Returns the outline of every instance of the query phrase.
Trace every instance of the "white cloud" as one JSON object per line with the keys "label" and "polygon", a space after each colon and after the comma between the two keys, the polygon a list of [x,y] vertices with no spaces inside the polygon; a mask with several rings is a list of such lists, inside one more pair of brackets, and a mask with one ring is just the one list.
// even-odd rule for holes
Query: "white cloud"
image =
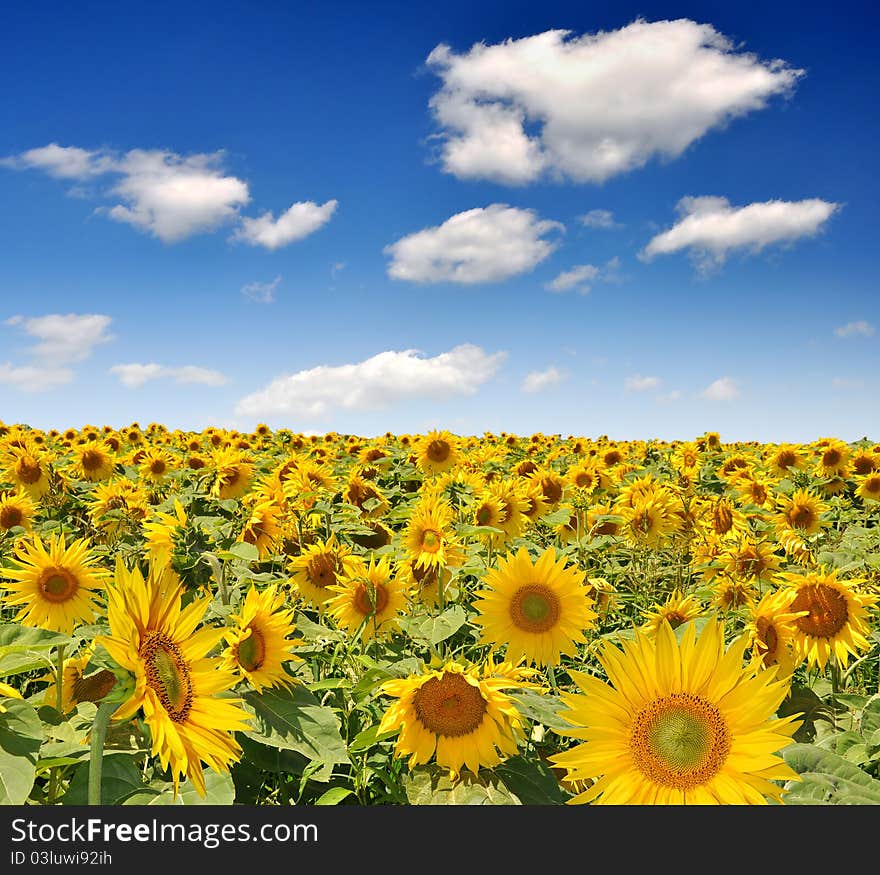
{"label": "white cloud", "polygon": [[10,158],[0,159],[0,165],[18,169],[41,169],[53,178],[77,180],[81,181],[106,173],[113,163],[107,154],[99,151],[90,151],[75,147],[63,147],[51,142],[48,146],[31,149]]}
{"label": "white cloud", "polygon": [[260,303],[272,303],[275,299],[275,292],[282,280],[282,276],[278,274],[272,282],[264,283],[255,281],[247,284],[241,288],[242,294],[254,301]]}
{"label": "white cloud", "polygon": [[857,320],[836,328],[834,330],[835,335],[842,338],[853,336],[862,336],[869,337],[875,335],[875,328],[871,324],[864,320]]}
{"label": "white cloud", "polygon": [[214,230],[220,225],[237,217],[239,208],[250,201],[247,183],[235,177],[224,175],[218,166],[223,153],[199,154],[183,157],[167,151],[131,150],[118,162],[115,169],[122,174],[122,179],[110,190],[122,198],[123,203],[109,208],[106,213],[112,218],[153,234],[164,242],[176,242],[198,233]]}
{"label": "white cloud", "polygon": [[442,167],[459,178],[486,178],[508,184],[525,184],[546,175],[596,182],[645,165],[652,157],[674,158],[710,130],[724,126],[731,119],[765,107],[771,96],[790,93],[803,73],[780,60],[763,61],[739,48],[711,26],[686,19],[650,22],[640,19],[620,29],[576,36],[566,30],[554,30],[493,45],[478,43],[460,55],[442,43],[429,54],[426,64],[442,79],[442,88],[430,99],[430,108],[440,128]]}
{"label": "white cloud", "polygon": [[318,230],[330,221],[338,205],[337,200],[330,200],[321,205],[310,201],[295,203],[276,220],[269,210],[257,218],[242,217],[240,228],[236,229],[231,239],[274,250],[304,238]]}
{"label": "white cloud", "polygon": [[6,384],[26,392],[36,392],[45,391],[72,382],[74,375],[73,371],[67,368],[51,366],[27,366],[15,367],[8,363],[0,363],[0,384]]}
{"label": "white cloud", "polygon": [[626,378],[624,382],[625,389],[630,392],[642,392],[657,388],[661,385],[661,378],[654,376],[644,376],[637,374]]}
{"label": "white cloud", "polygon": [[95,346],[105,343],[113,339],[106,331],[112,321],[109,316],[97,314],[51,314],[45,316],[29,318],[14,316],[6,320],[6,324],[21,327],[25,333],[40,341],[28,350],[29,354],[46,363],[61,365],[85,360],[90,356]]}
{"label": "white cloud", "polygon": [[380,410],[398,401],[410,399],[441,399],[457,395],[473,395],[482,384],[494,376],[506,356],[504,352],[488,354],[478,345],[464,344],[434,357],[424,358],[418,350],[386,351],[360,362],[338,366],[320,366],[275,378],[264,388],[241,399],[234,410],[237,416],[262,416],[287,414],[312,418],[319,417],[336,408],[351,410]]}
{"label": "white cloud", "polygon": [[714,381],[701,392],[701,396],[709,400],[716,401],[726,401],[735,399],[741,396],[740,390],[736,381],[729,377],[724,376]]}
{"label": "white cloud", "polygon": [[121,382],[125,385],[132,388],[138,388],[155,379],[170,379],[181,384],[195,384],[211,386],[219,386],[227,383],[227,378],[221,372],[191,365],[176,367],[170,367],[152,363],[146,364],[130,363],[111,366],[110,372],[118,375]]}
{"label": "white cloud", "polygon": [[565,375],[554,366],[551,366],[544,370],[531,372],[525,377],[521,386],[522,391],[528,393],[538,393],[557,385],[563,380]]}
{"label": "white cloud", "polygon": [[549,291],[562,292],[567,291],[580,285],[579,292],[586,294],[590,288],[590,283],[600,274],[600,268],[593,265],[577,265],[570,269],[562,272],[552,281],[544,285]]}
{"label": "white cloud", "polygon": [[391,278],[421,283],[450,282],[469,284],[500,281],[531,270],[557,248],[558,242],[545,239],[544,235],[557,230],[564,231],[564,226],[558,222],[540,219],[533,210],[516,208],[501,204],[493,204],[487,207],[472,209],[453,215],[442,224],[407,235],[384,249],[385,254],[393,257],[387,271]]}
{"label": "white cloud", "polygon": [[791,201],[774,200],[754,203],[741,207],[732,207],[724,196],[683,197],[676,206],[681,219],[670,228],[652,238],[639,257],[648,262],[655,256],[688,249],[701,269],[705,271],[722,264],[732,250],[743,249],[755,253],[772,244],[790,243],[800,238],[816,236],[833,213],[840,209],[841,205],[818,199]]}
{"label": "white cloud", "polygon": [[617,274],[620,264],[619,258],[615,256],[602,267],[591,265],[577,265],[566,271],[561,272],[555,279],[545,284],[544,288],[550,291],[560,293],[574,289],[580,294],[585,295],[589,293],[594,282],[618,282],[619,278]]}
{"label": "white cloud", "polygon": [[611,211],[603,209],[595,209],[577,218],[584,226],[604,230],[612,230],[622,228],[622,224],[616,222]]}

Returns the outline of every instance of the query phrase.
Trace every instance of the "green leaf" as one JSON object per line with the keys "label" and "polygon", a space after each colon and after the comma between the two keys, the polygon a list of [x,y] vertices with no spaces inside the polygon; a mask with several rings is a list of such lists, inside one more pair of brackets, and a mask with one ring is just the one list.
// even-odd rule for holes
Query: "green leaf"
{"label": "green leaf", "polygon": [[348,747],[349,752],[354,753],[361,752],[370,748],[377,744],[380,740],[384,740],[391,737],[395,734],[393,731],[379,733],[379,724],[375,724],[358,733]]}
{"label": "green leaf", "polygon": [[250,562],[255,562],[259,560],[259,550],[255,545],[245,542],[238,542],[231,546],[228,552],[234,557]]}
{"label": "green leaf", "polygon": [[875,695],[867,702],[862,711],[860,719],[860,731],[862,735],[867,741],[870,749],[880,745],[880,695]]}
{"label": "green leaf", "polygon": [[837,754],[809,744],[794,744],[785,748],[782,753],[789,766],[800,775],[801,781],[790,781],[786,786],[788,791],[784,797],[785,804],[880,804],[880,782],[852,763]]}
{"label": "green leaf", "polygon": [[349,796],[353,795],[353,791],[349,788],[339,787],[332,787],[315,800],[314,805],[336,805]]}
{"label": "green leaf", "polygon": [[413,769],[403,780],[404,789],[409,803],[413,805],[517,805],[522,803],[496,776],[481,772],[480,776],[475,776],[464,770],[455,781],[449,777],[448,773],[427,767]]}
{"label": "green leaf", "polygon": [[556,696],[549,694],[543,694],[533,690],[523,689],[516,689],[508,693],[519,711],[523,716],[553,729],[567,731],[572,730],[572,724],[560,716],[559,712],[565,708],[565,704]]}
{"label": "green leaf", "polygon": [[463,607],[455,605],[436,616],[409,618],[401,618],[400,623],[401,629],[414,639],[429,642],[435,645],[451,637],[467,622],[467,615]]}
{"label": "green leaf", "polygon": [[501,763],[494,770],[506,786],[523,804],[552,805],[564,804],[571,796],[563,790],[548,764],[538,757],[527,759],[521,756],[516,756]]}
{"label": "green leaf", "polygon": [[0,805],[23,805],[27,799],[35,781],[37,760],[43,737],[42,724],[34,708],[22,700],[3,697],[0,702],[5,711],[0,712]]}
{"label": "green leaf", "polygon": [[244,694],[245,705],[254,715],[255,729],[244,734],[261,743],[275,748],[294,750],[321,765],[314,776],[317,781],[325,782],[329,780],[335,764],[349,762],[347,751],[339,729],[339,722],[334,711],[330,708],[320,705],[317,699],[302,686],[294,686],[288,690],[268,689],[261,692],[251,691]]}
{"label": "green leaf", "polygon": [[[101,775],[101,805],[116,805],[119,800],[142,788],[143,784],[140,770],[131,756],[104,756]],[[77,767],[62,801],[66,805],[88,805],[88,787],[90,763],[85,762]]]}
{"label": "green leaf", "polygon": [[0,677],[33,669],[29,665],[35,668],[48,668],[48,663],[37,658],[42,654],[49,656],[48,652],[60,644],[69,645],[74,641],[71,637],[59,633],[13,623],[0,626]]}

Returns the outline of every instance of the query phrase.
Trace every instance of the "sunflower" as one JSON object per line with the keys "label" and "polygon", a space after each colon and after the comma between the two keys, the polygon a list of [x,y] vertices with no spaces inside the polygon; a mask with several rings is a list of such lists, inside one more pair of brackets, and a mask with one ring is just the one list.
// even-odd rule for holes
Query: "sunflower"
{"label": "sunflower", "polygon": [[441,668],[405,678],[386,681],[380,688],[379,693],[398,699],[386,711],[379,725],[378,733],[399,732],[393,753],[398,757],[408,756],[409,768],[434,760],[455,778],[465,767],[476,776],[482,766],[492,768],[508,757],[516,754],[519,741],[524,737],[523,722],[515,703],[504,690],[526,686],[525,675],[511,666],[500,672],[491,663],[482,669],[449,661]]}
{"label": "sunflower", "polygon": [[452,571],[448,568],[425,567],[418,564],[411,558],[403,561],[399,567],[399,571],[408,588],[408,596],[411,600],[434,607],[440,604],[440,586],[441,580],[445,590],[452,578]]}
{"label": "sunflower", "polygon": [[791,496],[781,496],[777,504],[776,526],[778,532],[793,530],[802,535],[808,536],[818,533],[822,527],[821,514],[828,510],[828,506],[817,496],[806,490],[796,490]]}
{"label": "sunflower", "polygon": [[91,441],[75,449],[76,463],[76,469],[81,475],[83,479],[90,481],[99,481],[109,479],[114,472],[115,462],[113,458],[106,447],[96,441]]}
{"label": "sunflower", "polygon": [[378,561],[372,556],[368,566],[363,558],[352,556],[337,584],[328,587],[334,594],[325,604],[326,611],[353,636],[361,629],[361,640],[365,643],[375,637],[386,637],[398,628],[397,617],[406,607],[406,594],[401,581],[393,575],[387,554]]}
{"label": "sunflower", "polygon": [[525,486],[522,482],[510,479],[489,483],[488,491],[499,503],[504,515],[503,519],[499,521],[498,526],[504,533],[504,537],[508,540],[518,536],[526,526],[528,519],[525,514],[529,507],[529,502],[525,492]]}
{"label": "sunflower", "polygon": [[587,530],[591,537],[603,535],[614,536],[618,534],[623,520],[615,514],[611,504],[601,503],[589,507],[586,514],[586,524]]}
{"label": "sunflower", "polygon": [[742,665],[747,638],[743,635],[725,651],[723,624],[710,620],[697,638],[695,624],[689,624],[679,644],[669,624],[662,623],[653,639],[638,631],[634,641],[623,641],[621,649],[608,642],[598,656],[610,682],[582,672],[569,672],[581,693],[560,695],[568,708],[560,713],[573,727],[560,732],[581,742],[549,759],[568,770],[568,780],[594,780],[590,787],[570,800],[571,804],[767,804],[768,798],[781,803],[784,789],[777,783],[799,777],[777,753],[789,744],[800,722],[795,716],[773,719],[790,686],[776,677],[776,670],[761,671],[753,664]]}
{"label": "sunflower", "polygon": [[[490,492],[483,492],[476,497],[471,514],[472,525],[500,529],[505,519],[506,513],[498,496]],[[503,531],[481,533],[480,537],[493,547],[501,543],[507,538]]]}
{"label": "sunflower", "polygon": [[533,563],[525,547],[498,559],[498,568],[491,568],[486,577],[487,588],[480,592],[473,605],[479,614],[472,621],[481,628],[481,644],[490,644],[494,648],[506,645],[506,659],[517,665],[523,658],[529,663],[552,666],[560,664],[562,654],[574,656],[578,645],[586,642],[584,631],[593,628],[596,617],[586,585],[586,574],[574,565],[567,565],[565,557],[557,558],[554,548],[550,547]]}
{"label": "sunflower", "polygon": [[791,476],[795,471],[802,470],[807,466],[807,460],[799,446],[792,444],[778,444],[769,457],[768,461],[771,473],[779,477]]}
{"label": "sunflower", "polygon": [[300,659],[292,653],[292,648],[302,642],[289,637],[294,633],[293,610],[285,607],[285,594],[274,584],[260,592],[252,585],[240,610],[231,617],[236,626],[226,631],[225,638],[229,645],[224,653],[223,669],[242,674],[258,692],[267,687],[293,685],[295,679],[284,670],[285,663]]}
{"label": "sunflower", "polygon": [[625,504],[615,505],[615,513],[623,519],[620,531],[627,541],[634,546],[655,549],[664,545],[680,526],[680,518],[669,501],[659,495],[648,497],[638,498],[632,507]]}
{"label": "sunflower", "polygon": [[875,452],[868,448],[861,448],[854,452],[850,461],[853,473],[856,475],[865,475],[880,470],[880,460]]}
{"label": "sunflower", "polygon": [[749,641],[749,649],[753,659],[757,660],[762,668],[778,667],[778,677],[783,678],[790,678],[801,659],[792,645],[795,633],[794,620],[803,614],[792,611],[791,606],[794,594],[789,588],[768,593],[755,605],[751,606],[750,617],[744,629]]}
{"label": "sunflower", "polygon": [[[97,702],[104,698],[116,684],[116,678],[111,670],[101,669],[86,677],[85,672],[92,657],[92,651],[90,647],[79,656],[71,657],[64,660],[62,670],[62,713],[67,714],[74,710],[80,702]],[[57,703],[57,680],[54,672],[40,678],[51,682],[44,692],[43,702],[54,707]]]}
{"label": "sunflower", "polygon": [[38,534],[29,540],[19,542],[14,556],[18,566],[4,569],[4,573],[12,582],[0,581],[0,586],[11,592],[3,598],[6,605],[21,606],[13,621],[29,626],[70,634],[79,623],[92,623],[100,609],[97,591],[104,586],[105,571],[98,567],[85,539],[77,539],[67,546],[64,535],[58,536],[52,534],[47,545]]}
{"label": "sunflower", "polygon": [[270,555],[280,535],[279,519],[281,515],[281,509],[272,498],[259,500],[251,509],[249,517],[238,537],[238,541],[252,544],[258,549],[259,559],[264,559]]}
{"label": "sunflower", "polygon": [[741,608],[752,606],[759,593],[755,586],[752,582],[738,579],[721,577],[715,580],[711,586],[712,594],[711,605],[717,610],[722,612],[735,611]]}
{"label": "sunflower", "polygon": [[571,466],[566,473],[566,477],[570,484],[576,488],[583,491],[584,494],[590,494],[597,488],[599,481],[597,472],[593,464],[581,461]]}
{"label": "sunflower", "polygon": [[110,536],[116,535],[129,523],[139,524],[148,514],[148,500],[146,495],[136,483],[122,476],[107,482],[97,484],[88,503],[88,515],[93,524]]}
{"label": "sunflower", "polygon": [[847,444],[840,440],[834,439],[829,439],[824,442],[824,445],[818,448],[817,473],[820,477],[833,478],[846,475],[848,469],[851,453],[850,449]]}
{"label": "sunflower", "polygon": [[880,501],[880,473],[873,472],[856,477],[856,482],[858,485],[855,494],[864,500],[862,501],[876,502]]}
{"label": "sunflower", "polygon": [[16,493],[0,494],[0,533],[4,533],[19,527],[30,532],[32,520],[37,511],[37,506],[23,490]]}
{"label": "sunflower", "polygon": [[416,455],[416,463],[421,470],[430,476],[447,471],[455,466],[458,462],[459,455],[458,446],[458,438],[446,430],[432,430],[420,438],[416,443],[415,449]]}
{"label": "sunflower", "polygon": [[561,543],[565,544],[577,541],[589,530],[587,519],[587,512],[581,509],[565,504],[560,509],[564,509],[570,513],[568,519],[553,527],[554,533]]}
{"label": "sunflower", "polygon": [[456,564],[460,561],[451,527],[455,515],[452,507],[447,501],[430,498],[420,500],[411,516],[404,534],[403,541],[407,556],[417,564],[427,569],[437,569]]}
{"label": "sunflower", "polygon": [[9,454],[5,466],[5,478],[24,491],[31,497],[35,499],[40,499],[49,491],[50,487],[49,473],[50,469],[46,457],[35,450],[31,451],[26,447],[13,447]]}
{"label": "sunflower", "polygon": [[175,498],[173,506],[174,513],[170,514],[162,511],[156,511],[152,519],[143,524],[148,560],[158,571],[170,563],[174,547],[174,539],[186,528],[188,520],[187,515],[179,499]]}
{"label": "sunflower", "polygon": [[202,763],[223,774],[240,758],[241,748],[232,733],[247,730],[249,717],[236,698],[220,698],[217,694],[230,690],[239,679],[235,673],[223,667],[221,658],[206,656],[224,637],[226,629],[206,627],[196,630],[212,599],[208,597],[197,599],[181,610],[182,587],[173,571],[149,569],[146,580],[138,568],[130,571],[118,559],[114,584],[108,588],[108,612],[111,634],[96,639],[120,666],[135,676],[135,692],[113,714],[115,721],[133,717],[141,708],[152,735],[152,755],[158,755],[163,769],[170,766],[176,794],[181,777],[189,778],[201,797],[207,795]]}
{"label": "sunflower", "polygon": [[684,595],[680,590],[674,590],[663,603],[655,603],[652,609],[641,611],[646,619],[640,628],[650,637],[654,636],[659,628],[665,623],[674,629],[704,614],[703,607],[697,598],[691,595]]}
{"label": "sunflower", "polygon": [[335,535],[331,535],[329,539],[308,545],[301,554],[289,560],[292,574],[292,583],[303,598],[316,608],[322,608],[327,601],[335,595],[330,588],[338,583],[338,579],[351,563],[351,547],[337,543]]}
{"label": "sunflower", "polygon": [[542,491],[538,485],[532,481],[527,481],[523,496],[526,502],[526,506],[522,513],[526,519],[532,523],[537,523],[540,518],[550,510],[549,505]]}
{"label": "sunflower", "polygon": [[804,574],[788,573],[780,575],[780,583],[794,592],[789,608],[794,613],[807,612],[794,620],[795,633],[793,643],[798,656],[806,660],[809,668],[816,666],[823,669],[831,655],[845,668],[850,657],[869,650],[873,645],[869,639],[870,629],[868,613],[880,596],[860,592],[858,586],[862,580],[837,580],[837,570],[828,571],[824,568]]}
{"label": "sunflower", "polygon": [[570,485],[568,479],[552,469],[539,469],[528,477],[539,486],[550,509],[557,507],[564,497],[567,489]]}
{"label": "sunflower", "polygon": [[213,481],[211,487],[211,495],[221,500],[239,497],[248,491],[253,474],[253,465],[246,453],[230,448],[226,448],[213,454],[210,464],[213,472]]}
{"label": "sunflower", "polygon": [[[343,500],[347,503],[357,507],[365,519],[374,519],[380,517],[386,513],[391,506],[379,488],[355,473],[353,471],[349,476],[346,486],[343,492]],[[366,507],[367,501],[371,503],[369,507]]]}
{"label": "sunflower", "polygon": [[140,479],[153,485],[157,485],[164,482],[176,465],[174,456],[169,452],[159,447],[149,447],[140,462],[139,471]]}
{"label": "sunflower", "polygon": [[722,569],[735,579],[756,581],[760,583],[771,582],[778,571],[781,563],[781,558],[775,555],[775,545],[765,541],[741,542],[734,545],[725,546],[724,552],[718,557],[720,561]]}

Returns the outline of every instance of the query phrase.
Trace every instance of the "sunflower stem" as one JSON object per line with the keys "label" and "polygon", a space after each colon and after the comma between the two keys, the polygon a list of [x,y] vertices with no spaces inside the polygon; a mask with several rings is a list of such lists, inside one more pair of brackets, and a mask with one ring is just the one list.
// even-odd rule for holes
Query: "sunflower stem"
{"label": "sunflower stem", "polygon": [[56,680],[56,709],[60,715],[63,713],[63,677],[64,657],[66,649],[66,645],[60,643],[57,647]]}
{"label": "sunflower stem", "polygon": [[229,605],[229,595],[226,583],[226,563],[222,562],[220,566],[220,572],[218,576],[218,584],[222,605]]}
{"label": "sunflower stem", "polygon": [[118,706],[114,703],[100,703],[94,718],[91,734],[88,780],[88,805],[101,805],[101,791],[104,742],[111,715]]}

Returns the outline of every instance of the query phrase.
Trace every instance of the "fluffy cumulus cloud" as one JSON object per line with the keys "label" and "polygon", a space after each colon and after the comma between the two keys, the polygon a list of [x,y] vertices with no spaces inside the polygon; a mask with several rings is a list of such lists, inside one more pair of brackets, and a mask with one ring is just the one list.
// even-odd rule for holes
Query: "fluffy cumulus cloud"
{"label": "fluffy cumulus cloud", "polygon": [[427,65],[443,82],[429,104],[439,129],[443,170],[462,178],[484,178],[507,184],[531,183],[546,175],[594,183],[642,166],[655,156],[674,158],[712,129],[723,126],[734,118],[764,108],[771,97],[790,93],[803,73],[781,60],[764,60],[744,51],[710,25],[685,19],[648,22],[640,19],[620,29],[576,36],[566,30],[553,30],[492,45],[478,43],[459,55],[446,44],[437,45],[427,58]]}
{"label": "fluffy cumulus cloud", "polygon": [[218,371],[191,365],[176,367],[165,366],[154,363],[143,364],[139,363],[112,365],[110,372],[116,374],[124,385],[133,388],[138,388],[153,380],[166,379],[182,384],[196,384],[210,386],[219,386],[227,383],[227,378]]}
{"label": "fluffy cumulus cloud", "polygon": [[630,392],[642,392],[658,388],[661,384],[661,379],[656,376],[645,376],[638,374],[626,377],[624,383],[625,389]]}
{"label": "fluffy cumulus cloud", "polygon": [[28,353],[43,362],[56,365],[73,363],[85,360],[91,355],[95,347],[113,339],[107,332],[112,319],[108,316],[99,314],[51,314],[32,318],[16,316],[6,320],[6,324],[17,327],[37,342],[28,349]]}
{"label": "fluffy cumulus cloud", "polygon": [[709,385],[700,393],[703,398],[713,401],[729,401],[740,397],[740,389],[736,381],[730,377],[726,376],[714,381]]}
{"label": "fluffy cumulus cloud", "polygon": [[267,212],[256,218],[242,218],[241,225],[234,233],[232,239],[252,245],[274,250],[304,238],[318,230],[330,221],[338,205],[337,200],[331,200],[320,205],[313,202],[301,202],[295,203],[276,219],[271,212]]}
{"label": "fluffy cumulus cloud", "polygon": [[19,170],[39,169],[54,178],[81,183],[103,177],[109,181],[101,193],[112,202],[96,210],[116,221],[126,223],[167,243],[177,242],[197,234],[211,232],[226,224],[241,222],[233,238],[274,249],[305,237],[327,222],[338,204],[335,200],[319,205],[309,202],[295,203],[277,219],[267,212],[256,218],[241,217],[240,210],[252,201],[248,183],[223,169],[224,155],[222,151],[181,155],[169,150],[135,149],[122,153],[106,149],[91,150],[52,143],[0,160],[0,165]]}
{"label": "fluffy cumulus cloud", "polygon": [[741,250],[756,253],[773,244],[789,244],[801,238],[816,236],[841,205],[819,199],[792,201],[773,200],[753,203],[740,207],[731,206],[727,198],[714,196],[688,197],[681,198],[677,206],[680,219],[672,227],[652,238],[638,257],[647,262],[656,256],[688,250],[701,270],[706,271],[722,264],[733,250]]}
{"label": "fluffy cumulus cloud", "polygon": [[220,170],[222,153],[198,154],[185,157],[166,151],[150,151],[137,149],[129,152],[118,161],[115,168],[121,177],[111,190],[123,202],[107,209],[107,213],[112,219],[130,224],[159,238],[164,242],[175,242],[199,233],[210,231],[238,216],[240,208],[250,201],[247,183]]}
{"label": "fluffy cumulus cloud", "polygon": [[845,324],[834,329],[835,335],[842,338],[857,336],[872,337],[875,333],[875,327],[863,319]]}
{"label": "fluffy cumulus cloud", "polygon": [[532,394],[545,391],[561,383],[566,375],[554,366],[550,366],[544,370],[530,372],[525,378],[520,388],[524,392]]}
{"label": "fluffy cumulus cloud", "polygon": [[25,349],[25,355],[31,360],[25,364],[0,363],[0,383],[28,392],[45,391],[69,383],[74,379],[75,371],[68,366],[88,359],[96,346],[109,342],[114,338],[107,332],[112,318],[101,314],[50,314],[43,316],[27,318],[19,315],[8,318],[4,324],[17,329],[29,338],[32,344]]}
{"label": "fluffy cumulus cloud", "polygon": [[408,235],[385,248],[384,252],[392,258],[387,272],[390,278],[420,283],[452,282],[463,284],[498,282],[529,271],[549,256],[558,247],[558,240],[546,237],[553,232],[565,230],[560,222],[541,219],[533,210],[516,208],[503,204],[493,204],[487,207],[471,209],[454,215],[438,226],[430,227]]}
{"label": "fluffy cumulus cloud", "polygon": [[494,376],[506,356],[504,352],[488,353],[476,345],[464,344],[433,357],[424,357],[418,350],[384,351],[361,362],[336,366],[320,366],[275,378],[264,388],[241,399],[235,409],[236,415],[257,417],[286,415],[309,418],[321,417],[333,410],[380,410],[396,402],[413,399],[442,399],[462,395],[473,395],[479,387]]}

